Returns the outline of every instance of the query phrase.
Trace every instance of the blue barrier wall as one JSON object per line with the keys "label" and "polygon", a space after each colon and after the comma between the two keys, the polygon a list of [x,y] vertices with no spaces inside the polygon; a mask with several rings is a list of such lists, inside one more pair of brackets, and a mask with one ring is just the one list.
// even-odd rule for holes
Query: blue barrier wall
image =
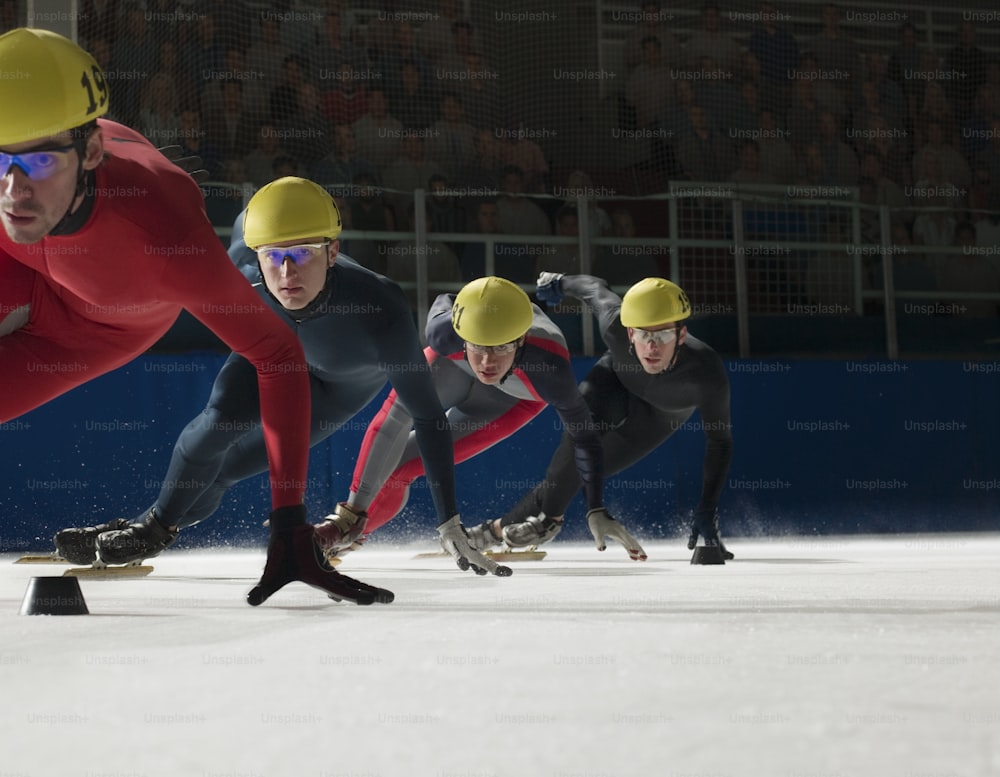
{"label": "blue barrier wall", "polygon": [[[1000,528],[1000,415],[995,411],[1000,391],[1000,362],[935,362],[734,360],[726,362],[732,386],[735,456],[722,500],[722,522],[727,536],[975,530]],[[211,354],[179,357],[146,356],[23,417],[1,425],[4,467],[0,468],[0,552],[48,548],[55,529],[137,514],[156,497],[177,433],[201,408],[224,357]],[[682,532],[683,514],[697,502],[704,442],[697,414],[657,452],[607,483],[607,505],[643,537],[674,537]],[[526,429],[458,468],[459,502],[467,525],[495,515],[544,476],[546,464],[560,434],[558,416],[549,408]],[[267,533],[261,526],[270,504],[265,476],[259,476],[232,488],[218,514],[184,535],[181,545],[262,543]],[[347,495],[355,453],[381,397],[338,434],[314,450],[310,464],[308,506],[316,520]],[[374,536],[392,540],[434,536],[432,503],[422,480],[415,484],[406,511]],[[566,538],[584,538],[579,497],[571,508]],[[593,360],[579,359],[574,363],[581,378]]]}

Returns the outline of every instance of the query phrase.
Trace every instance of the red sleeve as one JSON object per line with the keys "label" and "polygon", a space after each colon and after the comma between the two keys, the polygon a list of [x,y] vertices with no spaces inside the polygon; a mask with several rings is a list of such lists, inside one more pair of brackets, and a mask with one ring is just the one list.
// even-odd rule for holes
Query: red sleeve
{"label": "red sleeve", "polygon": [[267,307],[229,258],[217,236],[200,234],[196,231],[189,239],[176,242],[180,246],[198,246],[190,255],[178,255],[165,262],[162,280],[163,293],[178,302],[236,352],[248,359],[257,369],[260,392],[261,418],[270,467],[270,480],[273,508],[303,503],[307,474],[309,445],[310,406],[308,372],[301,344],[291,328]]}

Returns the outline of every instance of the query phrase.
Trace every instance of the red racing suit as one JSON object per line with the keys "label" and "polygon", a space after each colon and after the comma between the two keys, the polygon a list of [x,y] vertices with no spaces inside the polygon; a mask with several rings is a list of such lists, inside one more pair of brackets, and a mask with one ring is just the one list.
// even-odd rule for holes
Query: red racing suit
{"label": "red racing suit", "polygon": [[83,383],[135,359],[163,336],[184,308],[256,367],[260,390],[261,412],[271,472],[272,507],[302,504],[308,463],[310,397],[308,375],[300,343],[293,332],[266,306],[232,262],[207,217],[197,183],[137,133],[115,122],[100,120],[106,155],[92,179],[93,210],[82,227],[72,234],[46,237],[34,244],[16,244],[0,229],[0,370],[4,385],[0,395],[0,422],[6,422]]}

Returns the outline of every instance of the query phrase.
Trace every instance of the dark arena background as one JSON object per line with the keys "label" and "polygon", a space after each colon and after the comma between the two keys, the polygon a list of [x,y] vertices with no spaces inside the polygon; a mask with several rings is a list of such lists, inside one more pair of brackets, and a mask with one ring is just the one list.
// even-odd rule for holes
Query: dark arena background
{"label": "dark arena background", "polygon": [[[394,2],[108,2],[2,3],[4,29],[22,25],[51,28],[77,39],[102,63],[111,92],[111,117],[136,128],[158,146],[178,145],[201,157],[211,177],[202,187],[208,213],[226,245],[236,216],[257,188],[283,174],[305,175],[329,188],[344,215],[343,252],[404,286],[420,323],[433,297],[486,273],[508,277],[533,294],[537,272],[592,273],[620,292],[650,274],[673,279],[685,289],[695,307],[689,330],[724,356],[731,385],[735,456],[721,501],[721,526],[728,537],[996,530],[1000,504],[1000,318],[1000,17],[994,4],[870,3]],[[138,515],[156,496],[178,431],[202,408],[224,355],[219,343],[186,314],[147,356],[2,426],[4,467],[0,468],[0,551],[46,550],[56,529]],[[697,413],[661,449],[607,483],[607,505],[642,538],[669,540],[680,536],[699,494],[704,436]],[[467,525],[495,516],[541,479],[561,429],[551,408],[516,436],[459,467],[458,500]],[[346,496],[357,449],[381,398],[312,454],[307,501],[317,520]],[[218,513],[178,545],[262,545],[269,499],[264,476],[234,487]],[[589,313],[570,301],[551,312],[567,335],[580,377],[603,349]],[[406,511],[372,539],[433,538],[433,511],[423,481],[416,482]],[[565,537],[583,539],[583,501],[576,500]]]}

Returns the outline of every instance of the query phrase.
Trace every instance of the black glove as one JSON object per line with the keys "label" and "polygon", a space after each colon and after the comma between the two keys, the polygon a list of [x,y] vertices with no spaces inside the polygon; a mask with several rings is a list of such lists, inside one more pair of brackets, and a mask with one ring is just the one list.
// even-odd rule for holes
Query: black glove
{"label": "black glove", "polygon": [[719,535],[718,512],[716,508],[699,508],[692,512],[691,527],[687,545],[689,550],[693,550],[696,546],[699,535],[703,538],[706,547],[719,547],[725,559],[730,561],[735,556],[726,549]]}
{"label": "black glove", "polygon": [[391,591],[375,587],[336,572],[327,562],[315,538],[315,527],[306,522],[306,509],[303,504],[279,508],[271,513],[269,521],[271,534],[269,541],[266,565],[260,581],[247,595],[249,605],[257,606],[290,582],[299,581],[324,591],[333,600],[349,600],[361,605],[392,602],[395,596]]}
{"label": "black glove", "polygon": [[199,184],[209,180],[209,171],[203,167],[203,161],[201,157],[196,155],[183,156],[183,149],[178,145],[170,145],[158,149],[165,157],[190,175]]}

